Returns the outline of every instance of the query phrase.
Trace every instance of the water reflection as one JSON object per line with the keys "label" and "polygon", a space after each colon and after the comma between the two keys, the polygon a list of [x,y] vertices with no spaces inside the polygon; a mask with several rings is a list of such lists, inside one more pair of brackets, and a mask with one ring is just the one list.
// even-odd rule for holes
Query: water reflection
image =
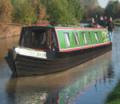
{"label": "water reflection", "polygon": [[33,77],[15,78],[12,77],[8,82],[6,88],[7,98],[8,104],[73,104],[76,98],[82,94],[86,89],[93,85],[97,88],[96,83],[101,83],[101,81],[105,81],[103,82],[106,83],[106,80],[111,78],[114,75],[112,70],[111,67],[111,52],[109,52],[93,60],[86,63],[64,72],[53,74],[42,76]]}
{"label": "water reflection", "polygon": [[[120,73],[120,69],[119,71],[120,65],[120,40],[119,42],[120,38],[120,28],[119,26],[119,31],[115,31],[113,37],[113,42],[112,46],[113,44],[112,51],[112,64],[114,69],[117,73],[115,74],[118,74]],[[117,75],[119,76],[120,76],[120,75]]]}

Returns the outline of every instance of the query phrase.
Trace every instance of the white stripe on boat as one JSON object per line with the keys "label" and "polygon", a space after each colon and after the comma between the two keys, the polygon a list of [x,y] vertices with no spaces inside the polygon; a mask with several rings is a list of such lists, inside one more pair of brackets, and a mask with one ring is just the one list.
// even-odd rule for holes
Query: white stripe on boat
{"label": "white stripe on boat", "polygon": [[47,59],[47,55],[46,52],[32,49],[26,48],[17,47],[16,49],[15,47],[15,52],[20,55],[32,57],[37,58]]}

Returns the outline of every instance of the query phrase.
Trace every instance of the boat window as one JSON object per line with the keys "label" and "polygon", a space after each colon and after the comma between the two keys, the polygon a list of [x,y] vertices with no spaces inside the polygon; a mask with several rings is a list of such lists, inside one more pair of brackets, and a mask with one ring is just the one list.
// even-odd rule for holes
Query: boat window
{"label": "boat window", "polygon": [[76,45],[79,45],[79,37],[77,32],[74,32],[74,37]]}
{"label": "boat window", "polygon": [[95,38],[98,43],[99,40],[97,34],[97,32],[95,32]]}
{"label": "boat window", "polygon": [[70,47],[70,40],[69,33],[65,32],[64,35],[66,46],[66,47]]}
{"label": "boat window", "polygon": [[84,40],[85,44],[87,44],[87,40],[86,37],[85,32],[83,32]]}
{"label": "boat window", "polygon": [[57,49],[57,41],[55,36],[55,32],[53,30],[52,35],[52,44],[51,42],[53,50],[56,49]]}
{"label": "boat window", "polygon": [[37,48],[40,49],[38,48],[42,49],[40,48],[44,49],[49,47],[48,34],[49,34],[48,30],[40,29],[36,28],[38,29],[26,29],[23,34],[22,40],[21,41],[21,45],[25,47],[32,48]]}

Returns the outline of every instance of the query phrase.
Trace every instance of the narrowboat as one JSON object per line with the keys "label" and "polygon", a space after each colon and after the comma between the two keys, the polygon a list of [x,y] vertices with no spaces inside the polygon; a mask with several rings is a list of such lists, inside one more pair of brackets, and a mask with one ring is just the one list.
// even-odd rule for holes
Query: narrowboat
{"label": "narrowboat", "polygon": [[19,43],[19,45],[9,50],[7,56],[6,55],[6,60],[11,69],[13,73],[13,75],[21,76],[38,75],[46,74],[65,70],[80,64],[106,52],[111,50],[112,43],[109,38],[107,29],[101,28],[91,28],[71,27],[60,27],[54,26],[48,25],[50,26],[43,26],[36,25],[32,26],[27,26],[22,28]]}

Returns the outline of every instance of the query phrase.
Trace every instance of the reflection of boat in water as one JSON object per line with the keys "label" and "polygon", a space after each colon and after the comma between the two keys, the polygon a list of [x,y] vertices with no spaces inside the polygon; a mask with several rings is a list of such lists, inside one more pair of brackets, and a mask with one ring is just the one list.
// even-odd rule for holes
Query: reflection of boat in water
{"label": "reflection of boat in water", "polygon": [[[73,103],[69,103],[78,96],[89,86],[97,82],[102,82],[99,80],[107,80],[105,79],[112,76],[108,76],[108,75],[112,75],[112,73],[110,74],[111,70],[110,72],[109,65],[110,61],[109,54],[107,57],[103,56],[97,60],[97,59],[87,63],[87,67],[85,63],[85,65],[77,67],[79,69],[76,71],[73,69],[69,70],[66,72],[56,74],[52,75],[41,76],[33,77],[27,77],[12,79],[8,82],[7,90],[9,101],[10,102],[12,102],[12,104],[34,104],[71,104]],[[82,70],[80,69],[83,68]],[[102,64],[101,62],[102,60]]]}
{"label": "reflection of boat in water", "polygon": [[84,62],[111,49],[111,43],[109,40],[108,33],[107,35],[107,30],[102,28],[89,28],[61,27],[48,26],[44,27],[38,26],[32,26],[28,27],[23,27],[21,34],[19,45],[19,47],[17,47],[11,50],[9,50],[8,55],[6,58],[8,63],[11,68],[13,73],[19,76],[32,75],[45,74],[53,72],[61,71],[69,68]]}

